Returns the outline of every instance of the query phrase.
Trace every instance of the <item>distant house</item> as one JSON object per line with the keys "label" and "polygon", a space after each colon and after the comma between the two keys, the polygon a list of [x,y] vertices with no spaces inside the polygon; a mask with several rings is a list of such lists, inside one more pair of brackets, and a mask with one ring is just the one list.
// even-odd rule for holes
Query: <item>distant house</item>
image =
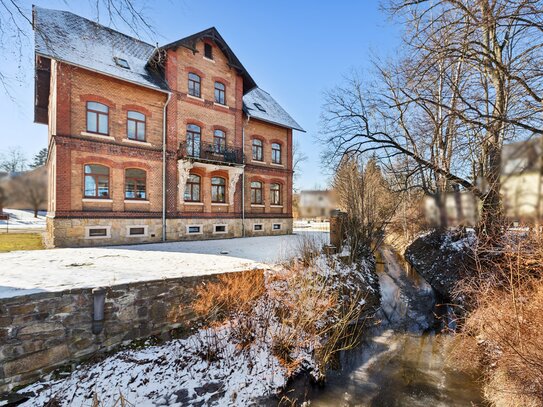
{"label": "distant house", "polygon": [[298,204],[298,219],[317,220],[327,220],[330,216],[330,212],[336,208],[336,202],[334,196],[333,191],[329,190],[305,190],[300,192]]}
{"label": "distant house", "polygon": [[[538,217],[543,219],[543,178],[541,162],[543,152],[540,137],[533,137],[528,140],[505,144],[502,151],[502,164],[501,187],[504,215],[511,224],[533,224]],[[470,192],[462,191],[457,193],[451,192],[447,195],[446,207],[450,226],[461,223],[467,225],[474,225],[477,221],[478,207],[480,203]],[[437,222],[438,216],[437,208],[433,199],[427,198],[425,202],[427,218],[431,222]],[[480,189],[485,189],[484,185],[479,185]]]}
{"label": "distant house", "polygon": [[[33,22],[36,32],[35,121],[48,125],[50,149],[47,164],[49,172],[49,201],[46,242],[47,246],[79,246],[284,234],[292,233],[292,143],[294,130],[305,131],[270,95],[259,87],[218,31],[213,27],[159,47],[144,42],[69,12],[34,7]],[[269,61],[280,65],[287,61]]]}
{"label": "distant house", "polygon": [[532,223],[539,215],[540,219],[543,215],[543,179],[541,171],[542,148],[541,137],[534,137],[529,140],[504,145],[502,156],[502,174],[501,181],[505,215],[511,222],[528,223]]}

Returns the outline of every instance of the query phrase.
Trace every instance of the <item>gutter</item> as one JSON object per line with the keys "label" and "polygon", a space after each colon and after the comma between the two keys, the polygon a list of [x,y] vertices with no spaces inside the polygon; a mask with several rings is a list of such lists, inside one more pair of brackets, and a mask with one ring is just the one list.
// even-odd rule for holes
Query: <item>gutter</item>
{"label": "gutter", "polygon": [[[242,237],[245,237],[245,168],[242,173]],[[242,155],[245,162],[245,128],[249,122],[249,121],[251,117],[247,112],[247,119],[246,123],[242,126]]]}
{"label": "gutter", "polygon": [[166,125],[167,107],[171,99],[172,93],[168,91],[168,96],[165,104],[163,108],[163,136],[162,140],[163,144],[162,149],[162,242],[166,242],[166,178],[166,133],[167,127]]}

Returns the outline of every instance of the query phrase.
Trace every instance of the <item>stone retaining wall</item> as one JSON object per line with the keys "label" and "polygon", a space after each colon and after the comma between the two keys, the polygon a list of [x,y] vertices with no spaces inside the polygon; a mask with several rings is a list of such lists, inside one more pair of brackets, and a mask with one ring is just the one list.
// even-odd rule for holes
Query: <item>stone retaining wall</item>
{"label": "stone retaining wall", "polygon": [[198,319],[192,308],[197,287],[217,280],[218,274],[201,276],[138,282],[107,287],[106,293],[104,323],[102,331],[95,336],[92,332],[93,308],[92,288],[75,289],[51,293],[40,293],[10,298],[0,299],[0,393],[9,391],[15,387],[32,382],[58,367],[86,359],[95,354],[109,350],[127,341],[167,332],[175,328],[189,328]]}

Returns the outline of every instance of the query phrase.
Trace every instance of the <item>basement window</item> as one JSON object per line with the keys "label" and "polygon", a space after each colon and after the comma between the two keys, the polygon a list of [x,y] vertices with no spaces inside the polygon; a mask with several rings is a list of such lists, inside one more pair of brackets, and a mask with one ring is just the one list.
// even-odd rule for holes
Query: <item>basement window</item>
{"label": "basement window", "polygon": [[105,226],[107,227],[87,227],[85,231],[85,237],[88,239],[111,238],[110,230],[110,226]]}
{"label": "basement window", "polygon": [[130,69],[130,67],[126,59],[115,57],[113,58],[117,66],[121,67],[125,69]]}
{"label": "basement window", "polygon": [[256,231],[263,231],[263,224],[254,224],[253,226],[253,230]]}
{"label": "basement window", "polygon": [[147,228],[144,226],[136,226],[134,227],[129,227],[129,231],[128,232],[129,236],[146,236],[147,234]]}
{"label": "basement window", "polygon": [[266,111],[259,103],[256,103],[254,104],[257,109],[263,112],[267,112]]}
{"label": "basement window", "polygon": [[228,229],[226,224],[220,224],[218,225],[214,225],[214,229],[213,233],[216,234],[224,234],[228,232]]}
{"label": "basement window", "polygon": [[281,224],[273,224],[272,228],[274,229],[272,230],[281,230]]}
{"label": "basement window", "polygon": [[191,226],[187,226],[187,234],[201,234],[202,232],[202,226],[200,225],[189,225]]}

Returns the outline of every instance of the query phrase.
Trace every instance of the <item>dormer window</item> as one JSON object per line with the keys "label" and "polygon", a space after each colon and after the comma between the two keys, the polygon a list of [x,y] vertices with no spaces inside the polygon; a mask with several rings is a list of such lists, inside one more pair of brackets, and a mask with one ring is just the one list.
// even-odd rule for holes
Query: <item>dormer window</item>
{"label": "dormer window", "polygon": [[116,65],[125,69],[130,69],[130,67],[127,61],[127,60],[118,57],[114,57],[114,61],[116,64]]}
{"label": "dormer window", "polygon": [[204,54],[205,58],[211,59],[211,60],[213,59],[212,46],[212,45],[208,43],[204,43]]}
{"label": "dormer window", "polygon": [[266,111],[259,103],[256,103],[254,104],[257,109],[263,112],[267,112]]}

